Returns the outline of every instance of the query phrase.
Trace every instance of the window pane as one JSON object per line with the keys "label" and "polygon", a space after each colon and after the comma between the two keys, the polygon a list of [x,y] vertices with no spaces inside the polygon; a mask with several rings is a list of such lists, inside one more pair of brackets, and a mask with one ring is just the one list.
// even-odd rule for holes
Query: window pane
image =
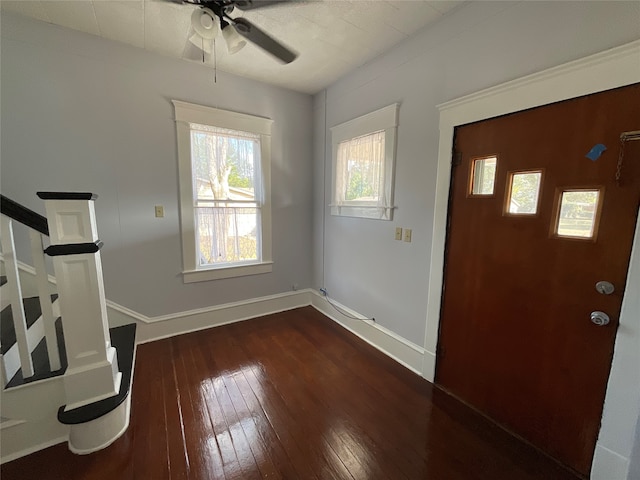
{"label": "window pane", "polygon": [[508,205],[508,213],[530,215],[536,213],[541,182],[542,172],[538,171],[536,172],[529,172],[515,173],[511,175],[511,184]]}
{"label": "window pane", "polygon": [[192,125],[191,137],[192,161],[194,180],[194,195],[196,199],[239,200],[253,201],[259,193],[256,189],[256,167],[260,149],[257,139],[242,132],[235,132],[209,127]]}
{"label": "window pane", "polygon": [[342,199],[337,199],[339,203],[354,201],[377,203],[380,198],[383,187],[384,178],[385,132],[377,132],[372,134],[363,136],[339,143],[338,148],[338,183],[341,187]]}
{"label": "window pane", "polygon": [[494,192],[495,177],[496,173],[497,161],[497,157],[490,157],[488,158],[476,159],[473,161],[472,178],[472,187],[471,191],[472,195],[492,195]]}
{"label": "window pane", "polygon": [[557,235],[561,236],[583,238],[592,238],[594,231],[596,215],[600,193],[599,190],[562,191],[561,204],[557,226]]}
{"label": "window pane", "polygon": [[260,260],[258,255],[259,245],[258,227],[259,223],[259,209],[242,207],[197,207],[196,211],[198,266],[207,266],[225,263],[245,262]]}

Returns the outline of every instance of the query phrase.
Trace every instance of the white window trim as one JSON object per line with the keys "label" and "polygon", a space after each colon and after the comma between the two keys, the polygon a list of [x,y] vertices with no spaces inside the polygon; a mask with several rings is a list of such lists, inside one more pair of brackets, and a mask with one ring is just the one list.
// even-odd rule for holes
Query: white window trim
{"label": "white window trim", "polygon": [[[395,207],[393,204],[396,146],[399,104],[395,103],[388,106],[335,126],[331,128],[332,146],[332,202],[330,206],[332,215],[384,220],[392,220]],[[387,202],[385,205],[374,205],[356,201],[336,204],[336,180],[339,143],[380,131],[385,131],[385,181],[384,185]]]}
{"label": "white window trim", "polygon": [[[174,106],[177,136],[179,177],[180,215],[183,262],[183,281],[189,283],[267,273],[272,272],[271,205],[270,195],[271,189],[270,168],[271,146],[271,128],[274,120],[225,110],[193,104],[176,100],[171,100]],[[196,234],[194,210],[191,152],[191,134],[190,127],[192,123],[254,133],[260,135],[261,155],[261,167],[263,186],[263,203],[261,207],[261,261],[238,265],[198,267],[196,260]]]}

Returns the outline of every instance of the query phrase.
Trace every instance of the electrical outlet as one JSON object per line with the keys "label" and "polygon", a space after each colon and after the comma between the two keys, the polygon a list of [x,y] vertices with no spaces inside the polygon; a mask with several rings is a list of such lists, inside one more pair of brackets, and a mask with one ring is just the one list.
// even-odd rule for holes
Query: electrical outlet
{"label": "electrical outlet", "polygon": [[402,240],[402,227],[396,227],[395,232],[395,240]]}
{"label": "electrical outlet", "polygon": [[410,229],[404,229],[404,241],[407,242],[411,242],[412,238],[412,230]]}
{"label": "electrical outlet", "polygon": [[156,205],[155,208],[155,216],[156,218],[160,218],[164,217],[164,209],[162,205]]}

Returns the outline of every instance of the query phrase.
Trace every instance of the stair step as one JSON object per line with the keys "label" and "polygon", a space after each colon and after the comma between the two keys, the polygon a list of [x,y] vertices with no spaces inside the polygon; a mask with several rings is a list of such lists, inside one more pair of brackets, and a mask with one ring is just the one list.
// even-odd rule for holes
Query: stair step
{"label": "stair step", "polygon": [[2,286],[6,284],[7,282],[7,277],[3,275],[1,275],[0,278],[0,286]]}
{"label": "stair step", "polygon": [[56,335],[60,351],[61,369],[51,372],[48,355],[48,351],[45,338],[41,340],[32,353],[33,364],[35,373],[32,377],[25,379],[21,376],[23,371],[19,370],[6,385],[6,389],[45,379],[63,375],[67,367],[67,359],[61,318],[59,317],[55,320]]}
{"label": "stair step", "polygon": [[[11,306],[9,305],[0,313],[0,353],[5,354],[16,342],[16,337],[13,322],[13,318]],[[31,327],[41,315],[41,309],[40,302],[38,297],[23,298],[23,302],[27,324],[27,328]],[[59,298],[57,294],[51,295],[52,302]]]}
{"label": "stair step", "polygon": [[122,378],[119,393],[115,396],[104,399],[97,402],[64,412],[65,406],[60,407],[58,414],[58,421],[64,424],[71,425],[85,423],[94,420],[103,416],[115,409],[126,399],[130,391],[134,365],[136,324],[123,325],[125,326],[110,328],[111,345],[116,348],[117,352],[119,370],[122,374]]}

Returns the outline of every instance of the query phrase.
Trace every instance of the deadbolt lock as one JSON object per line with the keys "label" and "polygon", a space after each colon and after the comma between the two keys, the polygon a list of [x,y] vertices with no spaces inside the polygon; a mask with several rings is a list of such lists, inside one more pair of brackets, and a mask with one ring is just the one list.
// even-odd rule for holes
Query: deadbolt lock
{"label": "deadbolt lock", "polygon": [[604,295],[608,295],[612,294],[615,290],[615,288],[613,284],[607,281],[598,281],[595,287],[598,292]]}
{"label": "deadbolt lock", "polygon": [[590,316],[590,318],[591,322],[598,326],[604,326],[610,323],[610,317],[605,313],[601,311],[593,311]]}

